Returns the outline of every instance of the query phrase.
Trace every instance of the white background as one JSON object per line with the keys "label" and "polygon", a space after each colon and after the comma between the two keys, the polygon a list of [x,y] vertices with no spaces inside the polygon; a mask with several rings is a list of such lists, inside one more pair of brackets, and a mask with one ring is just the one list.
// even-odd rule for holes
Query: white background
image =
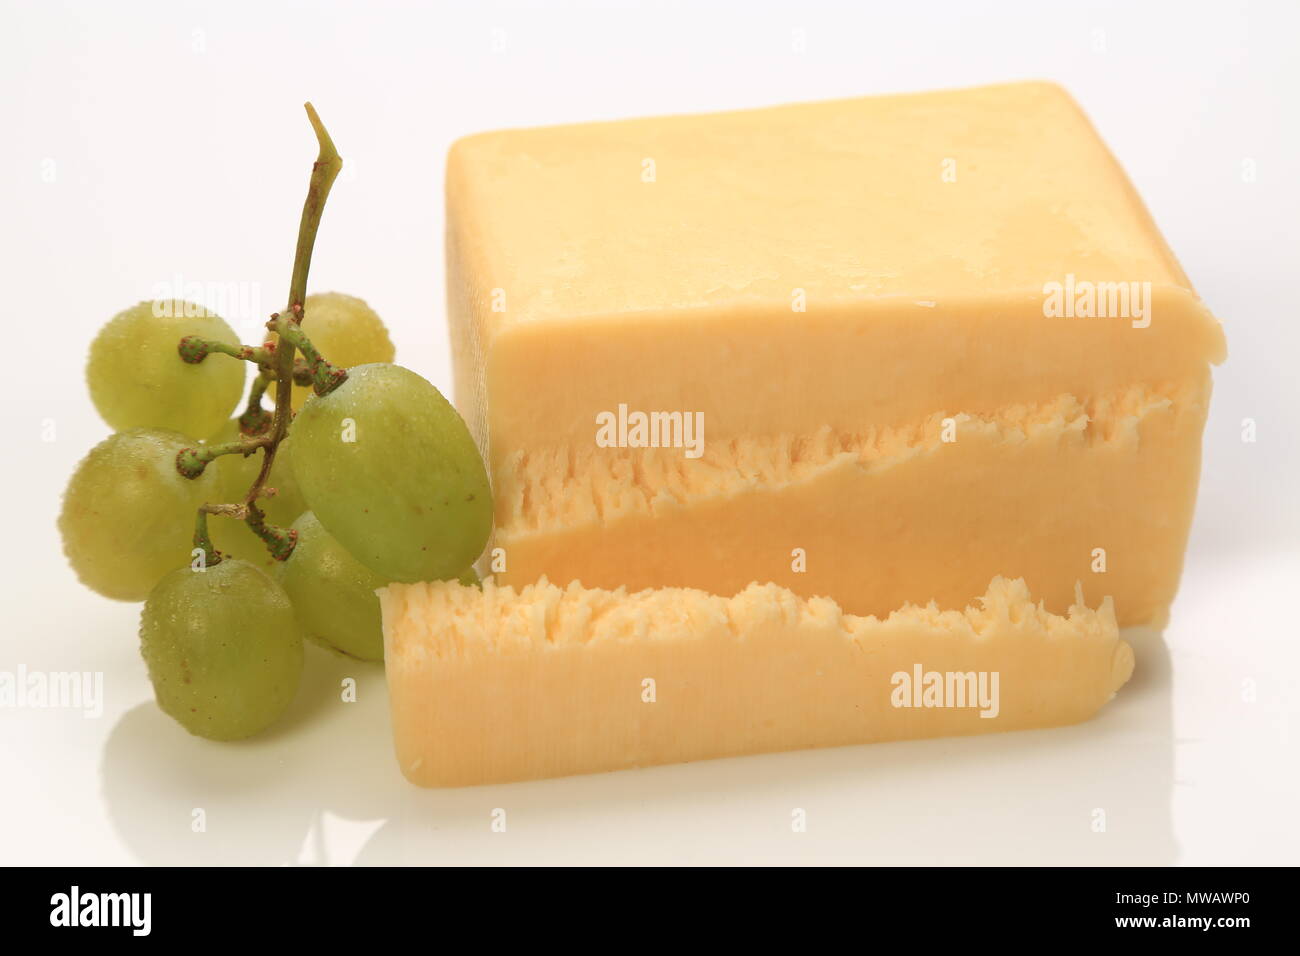
{"label": "white background", "polygon": [[[60,3],[2,1],[0,17],[0,332],[4,478],[0,669],[103,671],[107,705],[98,720],[63,710],[0,709],[0,863],[945,862],[1297,863],[1297,592],[1299,582],[1296,285],[1300,255],[1298,4],[812,3],[556,4]],[[165,282],[242,283],[259,294],[256,314],[228,316],[248,341],[260,314],[282,306],[313,143],[300,103],[314,100],[347,162],[325,216],[312,284],[362,295],[387,319],[403,362],[450,390],[441,257],[443,156],[454,137],[488,128],[724,108],[1020,79],[1055,78],[1073,91],[1123,162],[1200,292],[1227,326],[1230,360],[1217,371],[1199,506],[1181,594],[1165,634],[1128,633],[1140,653],[1136,680],[1092,723],[1063,730],[789,754],[493,788],[424,793],[403,782],[391,754],[383,675],[313,653],[299,704],[272,735],[237,746],[192,740],[155,709],[136,644],[137,606],[113,603],[82,589],[64,563],[54,525],[62,488],[80,456],[106,434],[82,382],[86,345],[103,321]],[[360,702],[338,703],[338,680],[359,676]],[[490,832],[493,809],[507,811],[507,832]],[[794,808],[807,812],[807,833],[790,831]],[[1258,441],[1242,442],[1242,419],[1257,422]],[[191,832],[193,809],[206,811],[207,832]],[[1106,833],[1092,832],[1095,809],[1105,811]]]}

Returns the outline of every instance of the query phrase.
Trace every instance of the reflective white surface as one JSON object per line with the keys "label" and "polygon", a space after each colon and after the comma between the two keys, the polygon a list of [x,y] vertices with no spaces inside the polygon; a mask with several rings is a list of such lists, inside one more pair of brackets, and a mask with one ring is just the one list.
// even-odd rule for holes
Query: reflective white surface
{"label": "reflective white surface", "polygon": [[[1294,863],[1300,860],[1296,722],[1300,661],[1294,599],[1300,579],[1295,274],[1300,257],[1296,70],[1289,46],[1300,20],[1288,4],[1198,13],[1194,5],[1013,5],[977,15],[963,6],[769,6],[539,10],[490,4],[413,13],[380,4],[320,8],[297,32],[298,57],[285,54],[286,31],[305,16],[279,4],[139,5],[129,14],[101,6],[1,2],[0,121],[0,264],[5,280],[1,418],[6,449],[4,546],[0,553],[0,669],[103,672],[106,709],[97,719],[66,710],[0,708],[0,863],[1000,863]],[[187,281],[243,283],[269,312],[282,297],[312,142],[297,105],[311,96],[350,163],[326,213],[313,284],[364,295],[390,323],[401,360],[445,388],[451,381],[441,307],[441,157],[454,136],[488,127],[724,107],[1030,77],[1055,77],[1073,89],[1122,160],[1197,287],[1227,326],[1230,362],[1217,371],[1200,503],[1181,593],[1165,633],[1128,632],[1139,654],[1135,680],[1091,723],[1057,730],[765,756],[508,786],[437,792],[406,785],[392,757],[382,671],[312,652],[300,700],[277,731],[253,742],[225,746],[192,739],[155,709],[136,643],[138,607],[106,601],[80,588],[63,561],[54,527],[60,492],[75,463],[104,433],[80,382],[88,338],[114,312],[179,274]],[[358,701],[340,701],[340,681],[357,678]],[[1256,421],[1257,442],[1242,442],[1244,418]],[[807,832],[792,832],[794,811],[805,811]],[[234,317],[248,337],[256,316]]]}
{"label": "reflective white surface", "polygon": [[[1233,562],[1227,574],[1199,563],[1189,569],[1174,623],[1165,635],[1131,629],[1126,635],[1139,652],[1135,678],[1094,722],[1056,730],[793,753],[496,787],[424,792],[405,784],[392,757],[382,672],[321,653],[311,653],[305,687],[290,717],[272,735],[244,744],[223,745],[191,739],[153,706],[135,650],[133,608],[74,601],[62,625],[40,624],[50,644],[28,655],[57,667],[103,669],[110,709],[98,720],[63,711],[5,712],[4,861],[13,862],[264,863],[268,864],[677,862],[1082,863],[1295,863],[1300,851],[1292,814],[1300,794],[1293,729],[1300,650],[1276,617],[1300,562]],[[349,675],[358,678],[358,702],[340,702],[340,682]],[[796,808],[807,816],[807,832],[791,832]],[[192,832],[195,809],[204,811],[205,832]],[[497,811],[505,810],[505,833],[491,828]],[[1094,832],[1098,809],[1104,813],[1105,832]]]}

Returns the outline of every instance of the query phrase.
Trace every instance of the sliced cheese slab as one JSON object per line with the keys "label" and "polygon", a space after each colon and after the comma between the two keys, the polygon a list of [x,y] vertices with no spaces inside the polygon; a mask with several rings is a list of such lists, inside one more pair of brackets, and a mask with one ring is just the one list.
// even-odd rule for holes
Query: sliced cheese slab
{"label": "sliced cheese slab", "polygon": [[[1222,329],[1197,296],[1120,167],[1071,97],[1054,84],[1022,83],[974,89],[483,134],[457,142],[447,161],[448,289],[457,402],[489,462],[498,516],[491,569],[504,584],[550,580],[632,588],[682,586],[733,594],[751,580],[775,581],[804,595],[830,594],[850,612],[884,614],[908,601],[963,607],[998,573],[1025,577],[1050,610],[1063,612],[1078,577],[1113,595],[1121,624],[1161,623],[1176,590],[1195,497],[1211,365],[1225,356]],[[635,415],[679,416],[638,432]]]}
{"label": "sliced cheese slab", "polygon": [[391,585],[380,591],[387,673],[397,754],[403,773],[418,785],[443,787],[496,783],[783,750],[1045,727],[1087,720],[1129,679],[1133,652],[1120,638],[1109,598],[1095,611],[1076,603],[1061,617],[1034,603],[1023,581],[996,578],[978,603],[959,612],[909,605],[883,619],[847,615],[830,599],[803,599],[775,585],[752,585],[730,599],[688,589],[612,591],[539,583],[518,589],[486,581],[480,589],[451,582]]}

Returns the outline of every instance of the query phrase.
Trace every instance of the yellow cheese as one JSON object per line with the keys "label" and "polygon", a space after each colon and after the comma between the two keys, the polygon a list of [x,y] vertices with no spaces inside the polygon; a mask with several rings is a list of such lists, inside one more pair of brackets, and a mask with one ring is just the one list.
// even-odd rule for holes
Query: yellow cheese
{"label": "yellow cheese", "polygon": [[1085,405],[1067,394],[1041,406],[1014,406],[992,416],[964,416],[955,421],[957,441],[943,443],[940,413],[913,427],[839,436],[824,428],[805,439],[790,436],[711,446],[697,462],[669,452],[637,461],[588,448],[565,455],[532,453],[497,472],[498,543],[506,543],[510,582],[540,572],[602,588],[691,586],[719,594],[735,593],[754,581],[777,583],[804,595],[832,595],[852,613],[883,614],[904,602],[961,607],[981,593],[993,570],[1025,579],[1034,594],[1054,610],[1069,607],[1075,581],[1095,581],[1130,621],[1161,621],[1176,591],[1193,504],[1210,380],[1204,374],[1199,382],[1160,390],[1137,386]]}
{"label": "yellow cheese", "polygon": [[[449,301],[458,403],[489,462],[497,508],[495,571],[502,582],[555,581],[630,587],[689,586],[730,594],[752,581],[776,581],[804,595],[829,594],[854,613],[885,613],[907,600],[963,606],[996,574],[1024,575],[1053,611],[1063,609],[1078,577],[1115,596],[1120,623],[1160,623],[1175,591],[1195,496],[1211,365],[1225,355],[1221,328],[1199,299],[1116,162],[1069,96],[1051,84],[1025,83],[965,90],[477,135],[453,146],[447,172]],[[617,432],[625,448],[600,441],[602,422],[656,412],[676,413],[703,441],[692,450],[683,431],[669,448],[639,448],[635,430]]]}
{"label": "yellow cheese", "polygon": [[683,588],[634,593],[556,587],[544,581],[518,590],[486,581],[481,590],[454,582],[391,585],[379,592],[384,624],[386,666],[398,759],[405,776],[424,787],[476,785],[783,750],[1055,726],[1089,719],[1129,678],[1134,663],[1130,646],[1120,640],[1110,599],[1094,611],[1077,604],[1058,617],[1032,602],[1024,582],[997,578],[977,606],[956,612],[909,605],[883,619],[847,615],[829,598],[804,599],[773,585],[753,585],[730,599]]}

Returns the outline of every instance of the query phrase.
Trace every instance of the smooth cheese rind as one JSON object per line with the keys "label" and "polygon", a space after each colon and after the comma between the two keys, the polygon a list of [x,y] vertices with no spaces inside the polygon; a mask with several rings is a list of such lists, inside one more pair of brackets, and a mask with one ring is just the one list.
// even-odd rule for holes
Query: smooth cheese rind
{"label": "smooth cheese rind", "polygon": [[[1081,721],[1093,715],[1131,675],[1132,650],[1120,639],[1109,599],[1097,611],[1074,605],[1066,616],[1053,615],[1032,602],[1023,581],[993,580],[980,604],[961,612],[908,606],[882,619],[846,615],[829,599],[806,600],[773,585],[753,586],[728,599],[685,588],[630,593],[554,586],[545,581],[516,590],[486,581],[481,590],[449,582],[390,586],[380,592],[385,634],[385,655],[398,760],[407,778],[423,786],[477,785],[782,750],[1044,727]],[[998,716],[983,718],[976,707],[895,707],[894,674],[922,671],[998,673]]]}
{"label": "smooth cheese rind", "polygon": [[933,295],[943,298],[986,295],[990,290],[1039,294],[1043,280],[1086,264],[1098,273],[1139,275],[1157,286],[1191,287],[1127,178],[1071,96],[1053,83],[1015,83],[968,89],[860,98],[708,114],[662,117],[483,133],[459,140],[448,158],[449,197],[477,235],[475,268],[511,269],[510,305],[493,320],[500,329],[617,311],[644,314],[789,299],[788,276],[805,275],[810,298],[839,300]]}
{"label": "smooth cheese rind", "polygon": [[[617,407],[701,411],[713,440],[905,424],[948,406],[979,414],[1064,393],[1087,396],[1142,382],[1157,385],[1184,380],[1224,357],[1223,331],[1196,294],[1113,157],[1069,96],[1051,84],[1025,83],[958,91],[847,100],[700,116],[671,117],[481,134],[456,143],[447,161],[448,289],[455,355],[457,403],[494,464],[517,449],[590,445],[594,414]],[[1046,318],[1044,285],[1070,276],[1092,282],[1150,282],[1152,322],[1140,329],[1128,318]],[[655,160],[653,182],[641,178],[644,159]]]}
{"label": "smooth cheese rind", "polygon": [[776,583],[805,595],[832,594],[848,612],[883,615],[904,602],[960,607],[977,599],[995,574],[1022,576],[1050,611],[1063,612],[1073,602],[1075,580],[1093,581],[1114,598],[1121,625],[1162,625],[1176,593],[1199,474],[1200,442],[1210,396],[1210,377],[1204,371],[1199,381],[1180,388],[1133,387],[1086,403],[1066,394],[1040,406],[1016,406],[989,417],[940,412],[910,427],[839,435],[825,428],[813,436],[715,444],[696,462],[669,450],[549,454],[521,452],[497,472],[495,544],[509,557],[499,582],[525,584],[542,576],[604,588],[696,587],[717,594],[734,593],[753,580]]}

